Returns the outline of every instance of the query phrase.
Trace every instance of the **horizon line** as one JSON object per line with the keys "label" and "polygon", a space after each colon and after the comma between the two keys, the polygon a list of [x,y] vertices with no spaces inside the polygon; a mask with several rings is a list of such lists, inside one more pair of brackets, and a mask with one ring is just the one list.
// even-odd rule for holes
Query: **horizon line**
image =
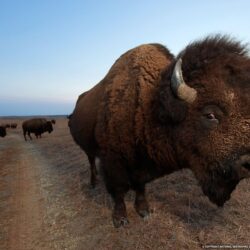
{"label": "horizon line", "polygon": [[5,115],[1,116],[0,114],[0,119],[3,118],[12,118],[27,117],[43,117],[41,116],[50,117],[66,117],[70,114],[62,114],[58,115],[60,114],[51,115],[47,115],[43,114],[45,115]]}

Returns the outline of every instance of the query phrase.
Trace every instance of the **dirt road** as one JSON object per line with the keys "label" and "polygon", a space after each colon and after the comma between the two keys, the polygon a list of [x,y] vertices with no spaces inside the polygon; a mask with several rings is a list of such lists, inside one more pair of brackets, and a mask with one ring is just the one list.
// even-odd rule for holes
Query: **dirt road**
{"label": "dirt road", "polygon": [[[110,218],[110,199],[105,192],[101,182],[97,190],[91,190],[89,186],[88,164],[83,153],[75,146],[68,133],[61,135],[60,132],[66,132],[59,129],[59,134],[52,138],[45,134],[42,139],[29,141],[25,142],[20,131],[10,132],[6,138],[0,142],[0,250],[37,250],[42,249],[46,250],[53,249],[96,249],[100,240],[104,241],[103,236],[108,227],[113,233],[115,233]],[[65,136],[70,142],[66,146],[62,143]],[[100,224],[104,223],[101,230],[98,229]],[[81,167],[88,165],[85,170]],[[106,217],[103,221],[102,215]],[[88,212],[90,208],[92,213]],[[106,243],[109,244],[108,238]],[[100,198],[97,203],[98,196]],[[75,147],[72,151],[72,146]]]}
{"label": "dirt road", "polygon": [[73,141],[67,126],[67,119],[60,119],[57,123],[52,134],[44,134],[43,138],[25,142],[22,136],[20,125],[18,130],[8,130],[6,138],[0,138],[0,250],[66,250],[115,249],[198,249],[207,244],[223,244],[245,246],[249,246],[250,230],[250,180],[244,180],[238,185],[231,198],[223,208],[217,208],[204,196],[191,171],[181,171],[165,177],[151,183],[147,186],[148,199],[154,212],[147,220],[142,220],[136,213],[133,207],[134,196],[133,192],[128,193],[126,200],[130,224],[124,228],[116,229],[112,226],[111,214],[112,202],[104,187],[101,177],[95,190],[91,189],[89,183],[89,164],[83,152]]}
{"label": "dirt road", "polygon": [[[79,192],[82,187],[79,184],[79,172],[74,186],[70,186],[66,183],[70,178],[63,167],[58,171],[56,163],[51,167],[51,162],[45,158],[41,149],[43,141],[36,140],[25,142],[21,134],[13,133],[0,146],[0,219],[0,250],[18,250],[55,249],[91,249],[90,241],[83,245],[77,236],[78,232],[84,233],[88,227],[82,227],[81,224],[85,225],[82,214],[87,212],[87,207],[83,208],[80,203],[85,199],[83,194]],[[62,156],[57,160],[55,155],[54,158],[59,165],[63,165],[64,161]],[[48,143],[49,138],[43,138],[45,144]],[[76,195],[80,195],[78,200],[71,197]],[[89,236],[90,230],[84,235]],[[92,228],[96,226],[93,220]],[[62,175],[57,175],[59,171]],[[76,224],[76,229],[73,228]],[[78,219],[80,215],[81,220]],[[96,236],[98,239],[98,232]]]}
{"label": "dirt road", "polygon": [[6,240],[2,245],[2,249],[35,249],[41,241],[41,232],[43,232],[43,219],[45,215],[44,204],[44,199],[40,179],[41,173],[40,171],[43,165],[41,158],[34,145],[26,143],[17,135],[12,135],[4,146],[1,147],[1,155],[0,160],[1,170],[1,205],[3,206],[1,212],[1,218],[4,218],[1,226],[3,236]]}

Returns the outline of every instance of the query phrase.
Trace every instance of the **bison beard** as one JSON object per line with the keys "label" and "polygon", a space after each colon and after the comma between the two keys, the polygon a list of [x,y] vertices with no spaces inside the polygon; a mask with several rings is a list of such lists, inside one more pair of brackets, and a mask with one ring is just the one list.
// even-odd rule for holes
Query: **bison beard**
{"label": "bison beard", "polygon": [[142,45],[125,53],[117,60],[103,80],[90,90],[80,95],[73,112],[69,117],[69,127],[74,140],[87,153],[91,167],[91,185],[95,186],[96,174],[95,157],[99,157],[107,189],[114,201],[113,219],[114,225],[118,227],[128,222],[124,197],[129,189],[133,189],[136,193],[134,206],[138,214],[143,217],[147,216],[150,211],[145,195],[145,184],[150,181],[183,168],[191,169],[201,184],[204,194],[208,196],[210,200],[221,207],[228,198],[240,180],[249,176],[250,129],[248,117],[250,112],[249,105],[250,62],[246,48],[239,43],[226,37],[217,36],[207,38],[189,45],[176,59],[164,46],[157,44]]}

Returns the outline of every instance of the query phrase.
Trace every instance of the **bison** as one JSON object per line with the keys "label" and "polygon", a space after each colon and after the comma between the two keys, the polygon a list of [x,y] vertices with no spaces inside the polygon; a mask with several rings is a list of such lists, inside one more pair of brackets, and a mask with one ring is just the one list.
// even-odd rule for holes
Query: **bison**
{"label": "bison", "polygon": [[6,128],[10,128],[12,126],[8,123],[3,123],[5,124],[0,125]]}
{"label": "bison", "polygon": [[0,128],[0,137],[5,137],[6,135],[6,127],[1,125]]}
{"label": "bison", "polygon": [[115,228],[128,223],[126,208],[124,198],[129,189],[133,189],[136,193],[134,206],[138,214],[143,217],[149,215],[150,210],[145,194],[145,184],[155,179],[178,170],[185,168],[191,169],[198,181],[205,195],[214,203],[221,207],[229,198],[232,192],[241,179],[249,177],[250,163],[250,60],[247,48],[240,42],[227,36],[217,35],[207,37],[190,44],[176,57],[171,54],[168,49],[159,44],[150,44],[142,45],[126,52],[115,62],[104,79],[87,92],[79,97],[69,121],[70,131],[75,141],[87,154],[91,165],[93,182],[95,178],[95,159],[98,158],[102,169],[106,186],[114,201],[113,220]]}
{"label": "bison", "polygon": [[47,132],[51,133],[53,130],[52,122],[47,120],[43,118],[36,118],[28,120],[27,120],[23,122],[22,126],[23,130],[23,133],[25,141],[27,140],[26,136],[26,132],[30,138],[31,141],[32,139],[32,138],[30,134],[33,133],[35,134],[36,138],[41,137],[41,134],[45,132]]}
{"label": "bison", "polygon": [[11,122],[10,127],[13,129],[17,128],[17,123],[12,123]]}

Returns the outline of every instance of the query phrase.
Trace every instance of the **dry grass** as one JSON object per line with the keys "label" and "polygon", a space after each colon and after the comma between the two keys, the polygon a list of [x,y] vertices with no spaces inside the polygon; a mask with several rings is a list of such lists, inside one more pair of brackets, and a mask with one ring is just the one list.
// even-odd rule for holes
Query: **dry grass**
{"label": "dry grass", "polygon": [[[104,187],[103,181],[100,176],[98,185],[95,190],[89,188],[89,165],[85,155],[73,141],[69,133],[66,119],[59,118],[55,126],[55,131],[51,134],[45,134],[42,139],[25,142],[34,144],[46,163],[47,168],[42,170],[41,181],[43,185],[43,191],[46,196],[46,203],[47,211],[44,221],[47,226],[44,234],[43,241],[40,245],[40,249],[176,249],[200,249],[202,245],[217,244],[250,245],[250,180],[244,180],[238,185],[231,198],[223,208],[218,208],[214,205],[204,196],[193,175],[190,171],[186,170],[178,172],[155,181],[147,185],[148,200],[154,212],[147,220],[141,219],[136,213],[133,207],[134,194],[131,192],[127,195],[126,200],[130,224],[123,228],[115,229],[112,224],[111,215],[112,202]],[[21,134],[20,120],[17,120],[19,126],[17,130],[8,130],[8,136],[0,141],[11,140],[11,134]]]}

